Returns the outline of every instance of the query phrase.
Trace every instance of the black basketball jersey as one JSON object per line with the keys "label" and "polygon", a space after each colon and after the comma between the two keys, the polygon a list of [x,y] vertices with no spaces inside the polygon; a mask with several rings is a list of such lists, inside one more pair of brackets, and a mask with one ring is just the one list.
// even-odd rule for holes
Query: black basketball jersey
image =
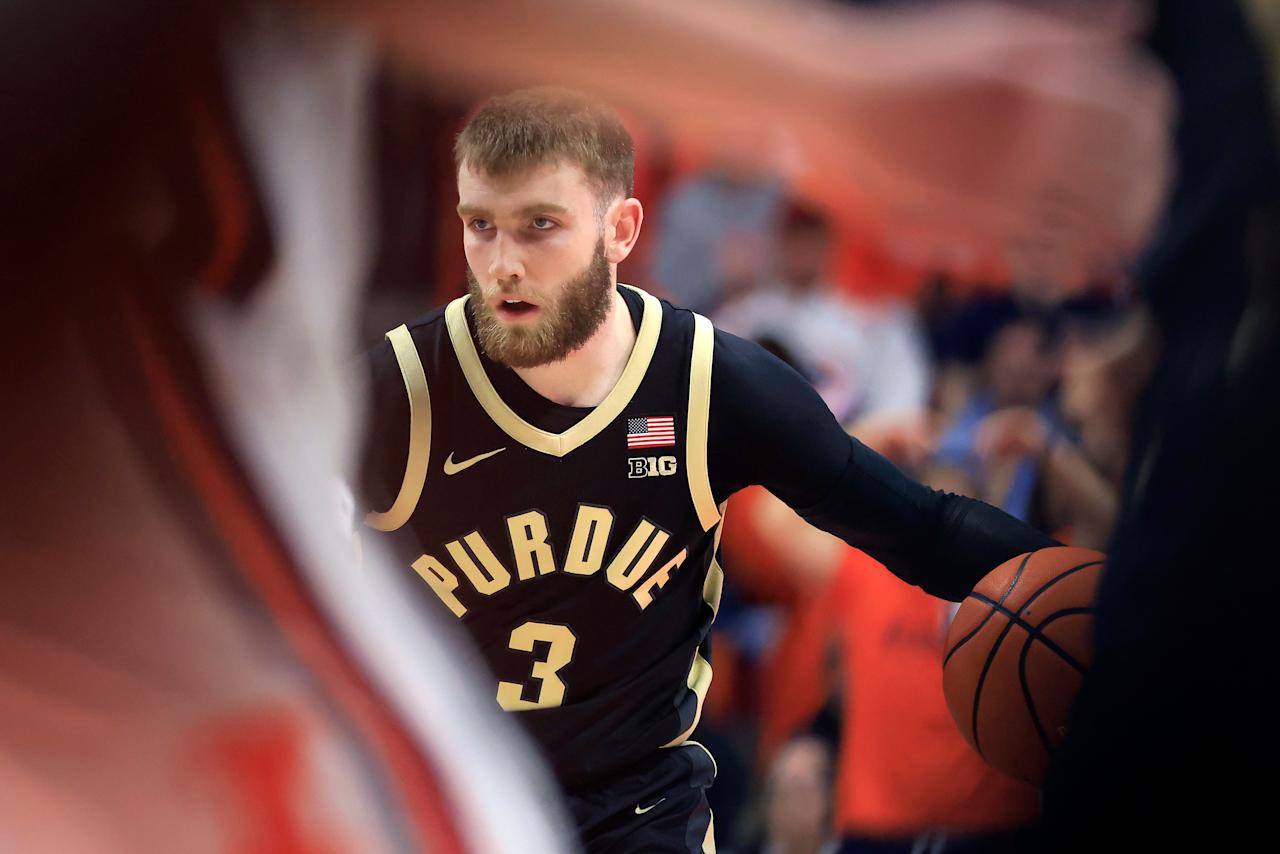
{"label": "black basketball jersey", "polygon": [[713,333],[709,320],[636,290],[643,307],[636,342],[619,381],[603,402],[562,433],[549,433],[525,421],[500,397],[484,367],[469,324],[467,297],[388,334],[409,400],[409,453],[399,493],[387,511],[368,514],[369,527],[394,534],[398,550],[421,578],[420,595],[431,608],[443,605],[466,626],[493,671],[495,700],[505,709],[519,713],[569,792],[589,786],[660,748],[683,744],[697,724],[711,675],[706,637],[718,605],[723,575],[716,559],[722,510],[714,500],[708,475],[707,448]]}

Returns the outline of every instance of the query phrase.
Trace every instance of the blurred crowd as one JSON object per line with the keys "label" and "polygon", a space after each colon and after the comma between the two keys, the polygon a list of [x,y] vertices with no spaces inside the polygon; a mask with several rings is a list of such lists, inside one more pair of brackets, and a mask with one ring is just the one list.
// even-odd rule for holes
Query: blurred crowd
{"label": "blurred crowd", "polygon": [[[1127,419],[1147,367],[1145,320],[1132,306],[1123,280],[1099,281],[1070,296],[1028,283],[1015,286],[963,285],[933,275],[912,298],[861,294],[832,271],[839,231],[821,210],[784,197],[775,223],[753,239],[776,257],[744,276],[742,266],[727,264],[708,310],[721,328],[760,341],[808,378],[852,434],[927,484],[983,499],[1073,545],[1105,548],[1115,516],[1128,441]],[[877,568],[873,559],[806,525],[797,515],[762,490],[748,490],[730,501],[724,545],[730,580],[712,645],[716,672],[703,735],[745,773],[721,778],[756,781],[746,790],[721,789],[712,795],[717,814],[745,846],[758,839],[761,851],[817,851],[836,838],[869,850],[944,850],[997,850],[1010,832],[1035,817],[1035,791],[986,767],[957,734],[943,701],[941,671],[945,637],[956,606],[930,597]]]}
{"label": "blurred crowd", "polygon": [[[782,173],[763,168],[751,134],[733,133],[707,152],[689,151],[628,114],[638,146],[636,195],[646,204],[645,238],[619,278],[709,316],[719,328],[759,342],[809,380],[850,433],[933,487],[981,498],[1073,545],[1104,549],[1114,520],[1129,441],[1125,426],[1152,359],[1148,321],[1133,303],[1131,282],[1111,270],[1072,290],[1036,281],[967,281],[868,250],[857,229],[789,185]],[[1036,815],[1035,791],[988,768],[962,739],[949,717],[942,694],[941,661],[947,629],[956,606],[928,596],[877,567],[872,559],[813,528],[763,490],[752,489],[730,500],[723,546],[729,581],[713,633],[714,680],[697,737],[715,753],[721,771],[711,794],[722,851],[818,852],[835,843],[935,844],[989,846]],[[379,88],[382,235],[362,334],[370,345],[390,326],[460,294],[465,264],[456,235],[449,128],[460,127],[469,105],[408,94],[388,76]]]}
{"label": "blurred crowd", "polygon": [[[724,127],[709,140],[674,139],[613,80],[611,91],[637,143],[636,194],[646,206],[645,235],[618,275],[767,348],[809,379],[850,433],[932,487],[984,498],[1069,544],[1109,550],[1110,586],[1099,609],[1098,660],[1057,781],[1042,794],[985,766],[956,730],[942,696],[942,653],[955,606],[908,586],[758,489],[732,499],[723,540],[728,580],[712,637],[714,678],[696,738],[714,752],[720,772],[711,793],[720,851],[786,853],[998,850],[1043,807],[1062,850],[1104,850],[1074,841],[1125,829],[1146,851],[1193,831],[1269,833],[1270,788],[1255,779],[1275,767],[1269,722],[1270,620],[1275,575],[1249,553],[1268,546],[1270,504],[1251,493],[1274,482],[1280,199],[1274,93],[1280,89],[1280,3],[1153,1],[1146,40],[1177,84],[1177,169],[1166,211],[1135,272],[1101,267],[1068,288],[1029,253],[1003,275],[927,256],[816,200],[787,167],[787,141],[756,122]],[[243,701],[240,683],[287,660],[266,643],[241,660],[206,642],[160,594],[189,573],[193,614],[227,607],[202,573],[225,558],[202,526],[194,546],[160,529],[191,508],[169,496],[171,461],[158,452],[161,487],[147,480],[147,512],[101,484],[139,482],[117,417],[137,404],[126,372],[93,390],[95,347],[164,365],[134,297],[154,298],[160,331],[184,329],[168,300],[209,310],[205,332],[232,318],[270,331],[274,303],[245,301],[267,275],[303,286],[290,298],[340,314],[356,303],[312,295],[346,293],[346,273],[316,248],[331,240],[354,270],[364,244],[341,244],[358,179],[326,167],[351,153],[331,130],[363,124],[363,60],[353,52],[326,69],[320,91],[361,95],[287,110],[259,91],[275,169],[305,187],[297,209],[327,214],[292,232],[254,198],[218,197],[236,215],[225,223],[201,206],[167,208],[156,189],[175,182],[174,200],[204,194],[198,169],[188,176],[187,120],[214,188],[252,178],[226,133],[211,27],[188,52],[178,7],[130,3],[65,29],[35,14],[37,38],[11,27],[12,90],[40,106],[4,109],[8,241],[35,247],[42,265],[4,313],[15,376],[6,392],[17,451],[5,512],[28,538],[11,540],[7,627],[48,624],[71,640],[76,666],[113,661],[111,643],[173,655],[150,673],[156,698],[125,682],[127,703],[103,704],[94,679],[65,679],[39,657],[23,676],[76,715],[29,714],[53,733],[30,753],[44,764],[14,765],[12,811],[41,832],[82,833],[42,773],[94,806],[86,840],[108,825],[200,823],[155,797],[175,792],[170,779],[132,771],[161,753],[169,712]],[[465,263],[458,231],[452,139],[481,93],[381,70],[372,93],[372,250],[357,346],[463,292]],[[402,27],[401,57],[457,63],[456,77],[478,71],[460,60],[491,28],[473,27],[471,42],[436,21],[486,10],[461,4],[423,4],[428,27]],[[185,343],[163,338],[175,370],[203,376]],[[277,334],[290,368],[311,367],[299,338]],[[1057,5],[1090,21],[1115,2],[1082,0]],[[1088,165],[1124,169],[1114,151],[1081,148]],[[133,811],[98,809],[100,793],[128,793]],[[307,94],[302,64],[273,71]],[[429,724],[449,703],[409,705]],[[67,395],[83,400],[89,417],[65,418]],[[244,397],[262,413],[256,364]],[[267,378],[295,391],[307,387],[285,370]],[[218,682],[187,666],[216,657]],[[154,444],[157,428],[141,415],[133,428]],[[359,790],[364,778],[355,770],[329,777]],[[1030,134],[1004,152],[1038,154]],[[252,49],[230,58],[261,73]],[[182,47],[178,74],[165,64],[172,46]],[[290,697],[311,697],[307,671]],[[174,160],[134,161],[154,148]],[[240,644],[239,621],[218,629]],[[325,264],[283,266],[316,253]],[[38,740],[12,725],[10,742]],[[140,609],[112,622],[107,608]],[[87,728],[95,713],[115,729]],[[593,83],[613,66],[590,67]],[[57,805],[38,816],[29,803]]]}
{"label": "blurred crowd", "polygon": [[[768,175],[743,175],[718,162],[673,183],[658,214],[662,226],[653,261],[652,286],[710,315],[720,328],[761,343],[809,379],[850,433],[928,484],[983,499],[1071,544],[1104,549],[1114,521],[1128,441],[1126,424],[1150,359],[1143,315],[1129,305],[1129,285],[1116,276],[1068,293],[1036,283],[961,283],[931,274],[910,294],[840,274],[842,225]],[[715,677],[701,736],[731,773],[722,774],[711,796],[728,850],[817,853],[842,840],[846,850],[967,850],[996,850],[1012,831],[1036,816],[1035,791],[986,767],[957,733],[942,698],[941,660],[954,605],[930,597],[876,568],[874,560],[802,522],[798,516],[763,490],[749,490],[730,500],[724,544],[729,580],[713,638]],[[712,260],[699,266],[680,262],[695,257]]]}

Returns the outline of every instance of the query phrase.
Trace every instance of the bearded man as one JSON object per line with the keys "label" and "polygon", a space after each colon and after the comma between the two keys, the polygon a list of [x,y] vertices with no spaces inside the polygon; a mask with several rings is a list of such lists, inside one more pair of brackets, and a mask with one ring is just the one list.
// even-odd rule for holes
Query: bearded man
{"label": "bearded man", "polygon": [[918,485],[848,435],[803,377],[761,347],[714,329],[707,319],[616,281],[617,269],[640,237],[644,208],[632,195],[634,156],[631,139],[614,112],[582,96],[555,90],[526,90],[491,99],[469,121],[455,144],[460,213],[470,293],[392,332],[371,354],[373,411],[363,488],[369,527],[387,533],[404,563],[420,576],[423,608],[443,607],[465,626],[493,672],[496,703],[517,715],[548,756],[587,851],[681,852],[715,850],[705,791],[715,777],[714,759],[692,736],[711,677],[707,639],[724,580],[717,556],[723,502],[747,485],[762,484],[811,522],[876,557],[898,576],[938,596],[958,600],[985,574],[1006,559],[1054,542],[989,505]]}

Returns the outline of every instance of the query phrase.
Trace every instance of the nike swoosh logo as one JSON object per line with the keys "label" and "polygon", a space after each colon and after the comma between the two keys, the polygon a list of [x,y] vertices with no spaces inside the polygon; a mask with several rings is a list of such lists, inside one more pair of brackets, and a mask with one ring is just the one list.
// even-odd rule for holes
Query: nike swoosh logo
{"label": "nike swoosh logo", "polygon": [[664,797],[650,806],[642,808],[638,805],[635,808],[635,815],[642,815],[653,809],[667,799]]}
{"label": "nike swoosh logo", "polygon": [[488,452],[480,454],[471,458],[455,463],[451,452],[446,459],[443,465],[443,470],[446,475],[454,475],[468,468],[505,450],[505,447]]}

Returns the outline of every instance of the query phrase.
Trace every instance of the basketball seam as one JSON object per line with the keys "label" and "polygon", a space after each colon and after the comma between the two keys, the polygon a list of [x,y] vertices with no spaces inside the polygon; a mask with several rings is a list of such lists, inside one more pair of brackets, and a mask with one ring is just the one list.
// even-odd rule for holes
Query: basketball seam
{"label": "basketball seam", "polygon": [[1047,754],[1052,755],[1054,751],[1054,744],[1040,718],[1027,678],[1027,662],[1032,644],[1038,639],[1070,664],[1083,675],[1085,670],[1071,657],[1067,655],[1044,636],[1042,629],[1058,618],[1073,615],[1095,613],[1093,608],[1061,609],[1049,615],[1032,633],[1030,629],[1020,657],[1019,676],[1024,696],[1031,718]]}
{"label": "basketball seam", "polygon": [[[1014,613],[1009,609],[1004,607],[1004,603],[1021,573],[1021,568],[1010,589],[1003,594],[998,602],[993,600],[981,593],[971,592],[968,598],[972,598],[1016,620],[1020,619],[1018,615],[1030,605],[1052,586],[1060,580],[1092,566],[1102,565],[1104,561],[1094,560],[1067,569],[1048,581],[1030,595],[1020,608],[1018,613]],[[955,645],[952,653],[981,629],[981,625]],[[948,653],[943,662],[944,669],[952,654]],[[993,615],[990,611],[984,618],[983,625]],[[1024,565],[1031,556],[1034,552],[1024,557]]]}
{"label": "basketball seam", "polygon": [[[1094,560],[1075,566],[1063,571],[1045,583],[1038,589],[1033,592],[1023,604],[1019,610],[1022,611],[1052,586],[1067,577],[1092,566],[1099,566],[1105,563],[1101,560]],[[999,603],[1003,606],[1004,596]]]}
{"label": "basketball seam", "polygon": [[[1018,615],[1005,608],[1000,607],[988,599],[983,598],[979,600],[991,606],[992,610],[1005,615],[1010,621],[1027,631],[1029,635],[1045,644],[1049,649],[1057,654],[1076,670],[1083,675],[1086,668],[1055,642],[1043,634],[1041,629],[1023,619]],[[1050,613],[1040,624],[1041,627],[1060,617],[1096,613],[1094,608],[1069,608]]]}
{"label": "basketball seam", "polygon": [[[1013,580],[998,602],[994,602],[984,595],[970,592],[970,596],[991,606],[991,612],[983,620],[984,624],[997,609],[1005,614],[1009,619],[1006,625],[993,643],[979,676],[975,687],[971,721],[974,749],[985,759],[981,744],[978,728],[978,719],[982,689],[987,675],[1002,642],[1016,623],[1027,631],[1027,626],[1007,609],[1003,607],[1003,603],[1015,587],[1027,563],[1036,552],[1026,554]],[[1060,579],[1091,566],[1100,565],[1102,561],[1094,560],[1071,568],[1059,574],[1033,593],[1022,606],[1024,608],[1029,605],[1046,590]],[[944,660],[944,668],[949,657]]]}
{"label": "basketball seam", "polygon": [[1028,634],[1020,655],[1019,664],[1019,680],[1026,705],[1034,727],[1047,754],[1052,754],[1053,745],[1039,717],[1027,678],[1027,671],[1026,667],[1030,649],[1036,639],[1034,635]]}
{"label": "basketball seam", "polygon": [[[979,633],[989,620],[992,615],[989,611],[981,622],[965,636],[958,641],[944,656],[943,668],[960,647]],[[1016,586],[1027,563],[1035,552],[1028,552],[1022,559],[1014,577],[1001,597],[1000,601],[1001,605]],[[970,592],[969,597],[976,595]]]}
{"label": "basketball seam", "polygon": [[[1007,635],[1016,624],[1013,620],[1007,620],[1006,625],[992,645],[979,676],[975,689],[971,725],[974,746],[978,753],[985,759],[981,746],[978,728],[978,719],[980,699],[986,676],[994,660],[997,651]],[[1007,614],[1006,610],[993,608],[992,612],[999,610],[1003,613]]]}

